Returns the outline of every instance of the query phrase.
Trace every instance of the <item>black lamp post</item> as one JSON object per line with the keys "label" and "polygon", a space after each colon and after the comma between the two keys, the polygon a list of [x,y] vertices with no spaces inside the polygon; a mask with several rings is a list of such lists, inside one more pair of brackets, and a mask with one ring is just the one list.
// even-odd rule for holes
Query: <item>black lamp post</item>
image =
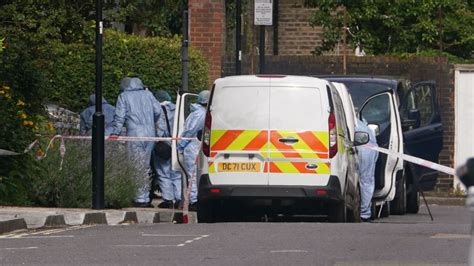
{"label": "black lamp post", "polygon": [[92,209],[104,209],[105,205],[104,200],[104,116],[102,112],[102,38],[103,32],[102,9],[102,0],[96,0],[96,38],[95,47],[96,51],[95,58],[96,81],[95,85],[96,111],[93,116],[92,141],[92,168],[93,173],[92,188]]}

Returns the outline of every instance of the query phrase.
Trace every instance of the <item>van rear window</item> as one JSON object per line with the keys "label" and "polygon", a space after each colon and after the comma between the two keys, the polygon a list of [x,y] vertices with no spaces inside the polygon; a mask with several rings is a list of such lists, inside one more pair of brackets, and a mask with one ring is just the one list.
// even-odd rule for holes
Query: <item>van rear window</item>
{"label": "van rear window", "polygon": [[269,87],[257,87],[245,86],[240,87],[236,86],[234,87],[223,87],[215,89],[211,106],[212,118],[212,125],[213,129],[268,129],[269,103]]}

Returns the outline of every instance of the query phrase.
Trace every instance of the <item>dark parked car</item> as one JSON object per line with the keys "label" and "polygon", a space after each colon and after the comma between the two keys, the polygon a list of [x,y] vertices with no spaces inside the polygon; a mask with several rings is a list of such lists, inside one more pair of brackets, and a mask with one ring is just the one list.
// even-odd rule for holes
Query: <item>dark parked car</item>
{"label": "dark parked car", "polygon": [[[436,97],[436,89],[434,81],[425,81],[413,84],[408,79],[391,77],[351,76],[325,76],[324,79],[345,84],[353,100],[359,118],[366,119],[370,127],[376,131],[377,141],[380,147],[390,149],[417,157],[436,162],[443,145],[443,127],[441,121],[439,107]],[[434,170],[407,162],[403,162],[400,171],[400,160],[381,153],[377,162],[374,199],[376,203],[390,201],[391,214],[417,213],[419,208],[419,191],[426,191],[433,190],[436,184],[438,173]]]}

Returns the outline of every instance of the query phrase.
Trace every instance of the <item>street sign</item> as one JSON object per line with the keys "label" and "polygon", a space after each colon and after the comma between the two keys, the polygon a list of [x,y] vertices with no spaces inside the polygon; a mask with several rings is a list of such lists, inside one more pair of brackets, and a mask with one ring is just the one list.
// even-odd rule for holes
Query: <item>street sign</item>
{"label": "street sign", "polygon": [[254,24],[256,25],[267,26],[271,26],[273,21],[272,22],[273,14],[273,0],[255,0]]}

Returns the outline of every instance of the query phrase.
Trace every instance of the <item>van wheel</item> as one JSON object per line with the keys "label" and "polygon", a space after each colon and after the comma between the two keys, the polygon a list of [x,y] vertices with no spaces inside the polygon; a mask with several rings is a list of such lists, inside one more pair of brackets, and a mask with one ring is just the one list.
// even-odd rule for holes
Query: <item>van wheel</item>
{"label": "van wheel", "polygon": [[352,210],[349,210],[348,213],[347,221],[350,222],[357,223],[361,222],[360,211],[360,206],[361,202],[360,195],[360,188],[358,187],[354,193],[353,206]]}
{"label": "van wheel", "polygon": [[329,222],[343,223],[347,221],[347,193],[344,194],[346,195],[343,200],[336,203],[330,204],[329,205],[328,214],[328,218]]}
{"label": "van wheel", "polygon": [[406,213],[406,200],[407,196],[406,191],[406,180],[405,176],[401,176],[403,177],[397,182],[396,187],[396,193],[395,197],[390,203],[390,214],[397,215],[402,215]]}
{"label": "van wheel", "polygon": [[418,213],[420,205],[420,195],[419,191],[413,191],[413,189],[412,188],[412,192],[408,194],[407,195],[407,200],[406,211],[409,213],[415,214]]}
{"label": "van wheel", "polygon": [[198,206],[197,213],[198,223],[214,223],[215,221],[215,214],[214,216],[215,209],[214,211],[215,204],[212,203],[214,202],[208,201],[199,201]]}

